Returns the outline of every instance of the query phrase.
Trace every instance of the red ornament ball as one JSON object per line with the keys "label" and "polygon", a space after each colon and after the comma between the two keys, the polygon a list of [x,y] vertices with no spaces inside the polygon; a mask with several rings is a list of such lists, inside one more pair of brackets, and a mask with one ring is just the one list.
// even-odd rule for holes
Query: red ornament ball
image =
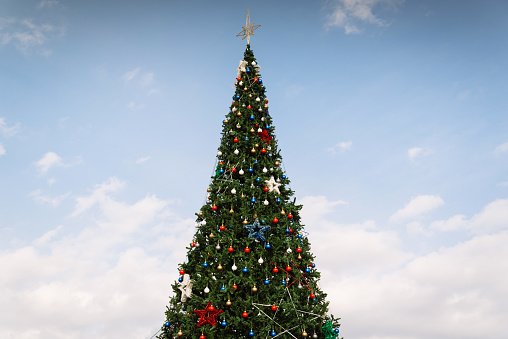
{"label": "red ornament ball", "polygon": [[288,215],[289,220],[290,219],[294,218],[293,217],[293,216],[290,212]]}
{"label": "red ornament ball", "polygon": [[237,77],[237,81],[241,81],[241,77]]}
{"label": "red ornament ball", "polygon": [[268,103],[269,102],[268,99],[265,99],[265,103]]}
{"label": "red ornament ball", "polygon": [[253,80],[254,82],[258,82],[258,78],[254,78]]}
{"label": "red ornament ball", "polygon": [[277,306],[276,305],[272,305],[271,308],[274,312],[275,311],[277,310]]}
{"label": "red ornament ball", "polygon": [[182,269],[179,271],[180,275],[184,275],[185,273],[186,272]]}
{"label": "red ornament ball", "polygon": [[213,311],[215,309],[213,305],[210,305],[208,308],[209,311]]}
{"label": "red ornament ball", "polygon": [[278,273],[278,268],[276,267],[274,267],[272,271],[275,273]]}
{"label": "red ornament ball", "polygon": [[248,314],[245,310],[245,312],[243,312],[242,316],[245,318],[249,317],[248,316]]}
{"label": "red ornament ball", "polygon": [[206,336],[202,335],[198,338],[203,339],[205,339],[205,337]]}
{"label": "red ornament ball", "polygon": [[291,267],[289,264],[286,268],[286,271],[291,271]]}
{"label": "red ornament ball", "polygon": [[278,223],[278,219],[276,218],[274,218],[273,221],[274,223]]}
{"label": "red ornament ball", "polygon": [[244,253],[249,253],[250,251],[250,250],[247,246],[244,251],[246,252]]}
{"label": "red ornament ball", "polygon": [[236,168],[234,166],[232,169],[231,167],[231,172],[235,173],[236,172]]}
{"label": "red ornament ball", "polygon": [[236,143],[238,142],[238,138],[235,137],[233,141]]}
{"label": "red ornament ball", "polygon": [[212,207],[213,210],[217,210],[217,206],[214,204]]}
{"label": "red ornament ball", "polygon": [[315,298],[315,294],[311,293],[310,296],[311,299],[314,299]]}
{"label": "red ornament ball", "polygon": [[235,284],[233,284],[232,288],[236,290],[237,290],[237,285]]}
{"label": "red ornament ball", "polygon": [[228,249],[229,252],[233,252],[234,251],[233,247],[230,246]]}
{"label": "red ornament ball", "polygon": [[261,151],[261,153],[265,154],[266,153],[266,149],[263,148]]}
{"label": "red ornament ball", "polygon": [[264,187],[264,191],[267,192],[269,191],[269,188],[268,187]]}
{"label": "red ornament ball", "polygon": [[290,233],[293,233],[293,231],[291,227],[289,230]]}
{"label": "red ornament ball", "polygon": [[196,242],[193,242],[192,245],[194,248],[196,246]]}
{"label": "red ornament ball", "polygon": [[223,225],[221,225],[219,229],[222,231],[225,230],[225,226]]}
{"label": "red ornament ball", "polygon": [[248,109],[252,109],[252,106],[250,105],[247,106]]}
{"label": "red ornament ball", "polygon": [[302,251],[302,250],[299,246],[296,250],[297,253],[301,253]]}

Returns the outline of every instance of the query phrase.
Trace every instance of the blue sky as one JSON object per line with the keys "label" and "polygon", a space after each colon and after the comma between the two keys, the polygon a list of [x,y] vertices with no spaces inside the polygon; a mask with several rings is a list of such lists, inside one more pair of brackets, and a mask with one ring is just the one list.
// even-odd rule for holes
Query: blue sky
{"label": "blue sky", "polygon": [[252,1],[23,1],[5,0],[0,5],[0,263],[3,271],[0,284],[1,313],[9,315],[0,321],[0,338],[148,338],[158,330],[177,270],[194,232],[194,214],[203,204],[220,139],[221,122],[228,110],[239,60],[243,57],[246,42],[235,36],[244,24],[247,7],[254,23],[261,24],[250,43],[260,66],[286,170],[297,199],[304,205],[303,216],[334,314],[343,318],[341,330],[346,338],[372,339],[425,338],[503,338],[502,320],[508,317],[507,269],[508,213],[508,47],[506,42],[508,5],[505,1],[413,1],[405,0]]}

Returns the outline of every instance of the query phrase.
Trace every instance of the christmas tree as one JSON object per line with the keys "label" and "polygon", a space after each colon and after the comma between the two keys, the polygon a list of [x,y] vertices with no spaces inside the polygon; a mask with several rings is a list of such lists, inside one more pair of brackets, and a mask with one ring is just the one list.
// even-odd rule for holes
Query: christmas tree
{"label": "christmas tree", "polygon": [[207,202],[196,215],[196,232],[187,254],[187,261],[178,267],[180,276],[173,286],[174,293],[166,312],[166,320],[158,337],[162,339],[175,338],[225,339],[232,338],[338,338],[338,319],[328,313],[326,294],[318,288],[319,273],[316,267],[308,238],[300,219],[301,205],[297,205],[286,174],[282,168],[282,160],[275,136],[275,129],[269,112],[265,89],[256,60],[250,46],[250,36],[257,27],[251,24],[248,15],[246,25],[239,35],[247,38],[247,47],[238,69],[233,100],[223,125],[221,141],[217,155],[216,171],[207,190]]}

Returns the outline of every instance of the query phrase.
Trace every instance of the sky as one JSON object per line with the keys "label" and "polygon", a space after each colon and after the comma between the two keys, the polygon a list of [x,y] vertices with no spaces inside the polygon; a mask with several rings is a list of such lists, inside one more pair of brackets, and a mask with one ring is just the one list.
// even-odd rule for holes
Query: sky
{"label": "sky", "polygon": [[247,42],[236,36],[244,25],[248,7],[253,23],[262,25],[250,39],[267,92],[285,170],[298,202],[303,204],[302,217],[334,316],[342,318],[341,333],[347,339],[506,338],[505,322],[508,317],[508,87],[508,3],[504,1],[327,0],[233,1],[148,1],[4,0],[0,2],[0,317],[0,338],[15,339],[150,338],[161,327],[171,288],[194,232],[195,214],[204,203],[220,140],[221,124],[229,108],[238,65]]}

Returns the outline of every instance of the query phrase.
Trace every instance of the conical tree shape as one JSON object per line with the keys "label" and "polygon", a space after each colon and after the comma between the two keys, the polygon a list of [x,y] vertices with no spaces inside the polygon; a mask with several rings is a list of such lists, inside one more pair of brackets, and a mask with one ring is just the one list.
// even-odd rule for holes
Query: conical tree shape
{"label": "conical tree shape", "polygon": [[318,288],[319,273],[315,267],[310,245],[300,221],[300,205],[296,205],[289,184],[289,180],[281,167],[282,160],[275,136],[275,129],[268,111],[268,103],[258,65],[248,44],[239,68],[235,92],[229,113],[224,121],[221,142],[217,156],[216,172],[207,191],[207,201],[197,215],[197,229],[192,243],[188,248],[187,261],[178,267],[180,278],[173,285],[174,295],[166,312],[166,321],[158,338],[256,338],[337,338],[339,320],[328,314],[328,304],[325,300],[326,294]]}

